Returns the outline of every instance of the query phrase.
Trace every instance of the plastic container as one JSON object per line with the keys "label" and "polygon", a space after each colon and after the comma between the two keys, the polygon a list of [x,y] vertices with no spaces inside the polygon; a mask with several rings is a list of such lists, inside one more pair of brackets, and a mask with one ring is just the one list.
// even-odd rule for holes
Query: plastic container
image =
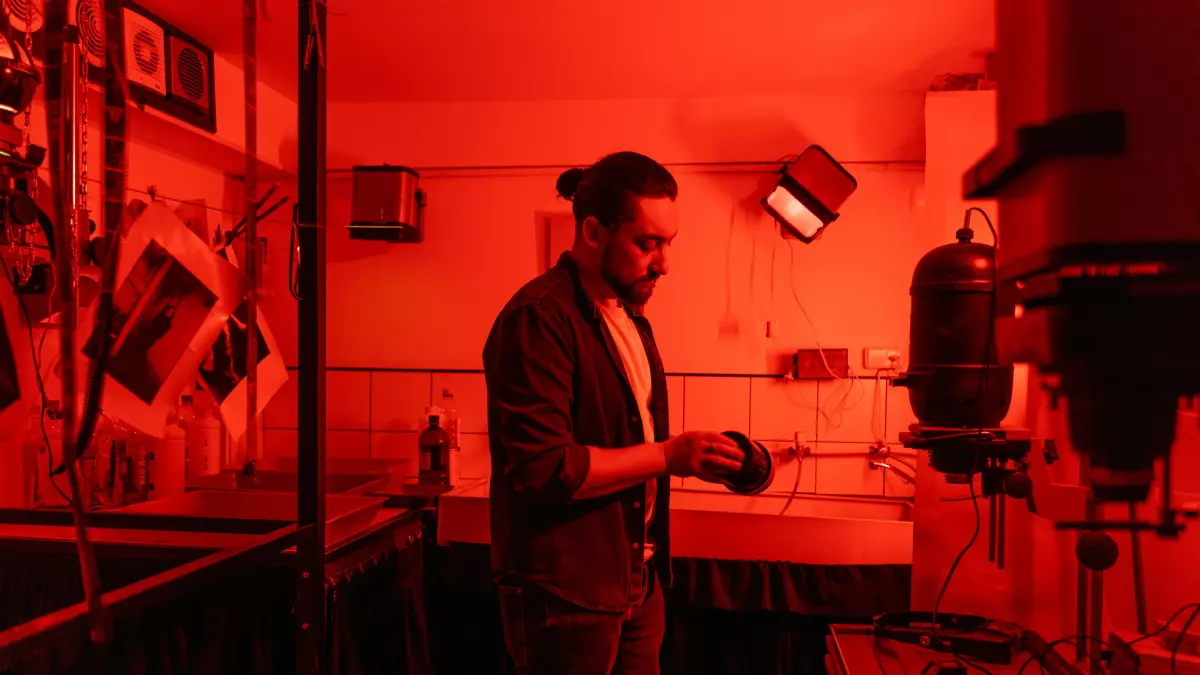
{"label": "plastic container", "polygon": [[187,476],[196,477],[217,473],[220,469],[220,455],[223,432],[223,425],[212,413],[211,408],[203,407],[189,423],[186,430],[188,454]]}
{"label": "plastic container", "polygon": [[149,485],[150,498],[157,499],[184,494],[187,474],[187,432],[178,424],[168,424],[163,438],[157,440],[153,445],[153,453],[145,458],[146,475],[145,480]]}

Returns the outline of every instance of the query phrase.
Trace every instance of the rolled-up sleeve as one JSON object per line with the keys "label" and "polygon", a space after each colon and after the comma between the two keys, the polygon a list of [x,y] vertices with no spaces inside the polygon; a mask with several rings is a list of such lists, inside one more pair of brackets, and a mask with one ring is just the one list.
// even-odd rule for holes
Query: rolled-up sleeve
{"label": "rolled-up sleeve", "polygon": [[561,316],[535,305],[517,308],[502,319],[493,353],[488,386],[490,403],[496,410],[499,426],[498,432],[506,455],[505,475],[515,491],[533,502],[569,502],[585,479],[590,465],[588,448],[575,443],[571,416],[575,365],[570,328]]}

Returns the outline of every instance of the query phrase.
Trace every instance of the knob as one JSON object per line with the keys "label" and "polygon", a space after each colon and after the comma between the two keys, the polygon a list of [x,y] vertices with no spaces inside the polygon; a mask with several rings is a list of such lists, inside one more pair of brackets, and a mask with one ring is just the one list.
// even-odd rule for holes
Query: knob
{"label": "knob", "polygon": [[1112,537],[1105,533],[1099,532],[1086,532],[1080,536],[1076,546],[1076,557],[1083,566],[1093,571],[1104,571],[1110,569],[1116,562],[1118,558],[1118,548]]}
{"label": "knob", "polygon": [[12,219],[20,225],[25,226],[31,225],[37,222],[38,212],[38,208],[36,203],[29,195],[22,193],[14,193],[9,201],[9,213]]}
{"label": "knob", "polygon": [[1031,495],[1033,491],[1033,483],[1029,476],[1023,472],[1015,472],[1008,475],[1004,481],[1004,489],[1007,496],[1016,499],[1025,499]]}

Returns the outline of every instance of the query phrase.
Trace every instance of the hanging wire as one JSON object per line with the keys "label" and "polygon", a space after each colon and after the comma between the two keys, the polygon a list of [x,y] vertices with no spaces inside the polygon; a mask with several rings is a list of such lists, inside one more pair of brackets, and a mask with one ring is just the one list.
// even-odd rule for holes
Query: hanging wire
{"label": "hanging wire", "polygon": [[[158,200],[176,204],[182,204],[202,208],[210,212],[231,216],[244,217],[242,213],[231,210],[198,203],[194,201],[175,198],[164,195],[152,187],[145,190],[127,186],[125,191],[152,198],[152,200]],[[257,222],[267,222],[279,225],[292,225],[287,221],[258,217]],[[100,179],[88,179],[92,182],[100,183]]]}

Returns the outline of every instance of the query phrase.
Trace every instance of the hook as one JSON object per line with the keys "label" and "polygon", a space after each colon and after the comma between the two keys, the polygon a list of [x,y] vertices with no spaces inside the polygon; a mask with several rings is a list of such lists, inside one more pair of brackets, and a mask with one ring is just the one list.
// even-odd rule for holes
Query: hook
{"label": "hook", "polygon": [[158,195],[156,186],[152,185],[148,185],[146,192],[152,201],[158,201]]}

